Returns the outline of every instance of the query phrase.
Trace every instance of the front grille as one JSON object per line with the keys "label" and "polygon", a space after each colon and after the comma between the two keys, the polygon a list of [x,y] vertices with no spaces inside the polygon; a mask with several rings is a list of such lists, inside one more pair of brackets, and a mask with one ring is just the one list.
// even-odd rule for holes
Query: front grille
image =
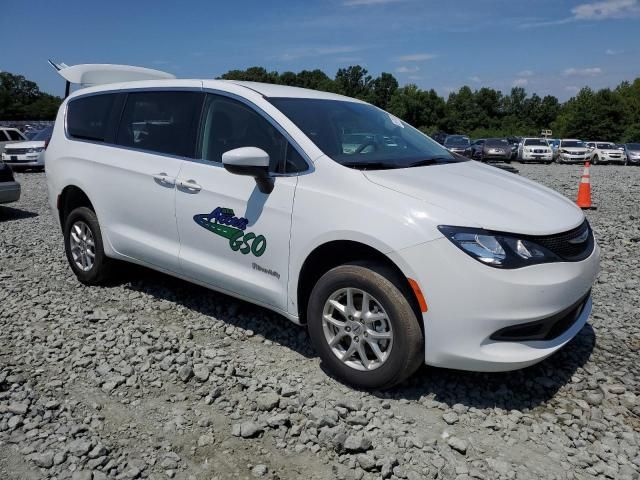
{"label": "front grille", "polygon": [[590,291],[579,300],[568,308],[556,314],[541,320],[512,326],[506,327],[492,334],[490,338],[497,341],[547,341],[552,340],[562,335],[573,326],[580,316],[590,296]]}
{"label": "front grille", "polygon": [[[578,261],[583,260],[591,254],[594,248],[594,238],[593,233],[587,220],[586,220],[578,227],[565,233],[543,236],[530,236],[526,238],[551,251],[565,261]],[[581,236],[585,236],[584,241],[579,241]]]}
{"label": "front grille", "polygon": [[28,153],[28,150],[30,149],[24,148],[17,148],[13,149],[5,148],[5,153],[8,155],[20,155]]}

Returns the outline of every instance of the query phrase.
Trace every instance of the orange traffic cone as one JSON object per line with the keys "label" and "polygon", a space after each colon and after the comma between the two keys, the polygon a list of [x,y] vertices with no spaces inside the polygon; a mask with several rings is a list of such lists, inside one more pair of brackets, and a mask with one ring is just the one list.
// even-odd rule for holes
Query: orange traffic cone
{"label": "orange traffic cone", "polygon": [[582,176],[580,181],[577,200],[577,204],[580,208],[585,209],[596,209],[592,205],[591,198],[590,179],[590,175],[589,171],[590,167],[590,163],[587,161],[585,164]]}

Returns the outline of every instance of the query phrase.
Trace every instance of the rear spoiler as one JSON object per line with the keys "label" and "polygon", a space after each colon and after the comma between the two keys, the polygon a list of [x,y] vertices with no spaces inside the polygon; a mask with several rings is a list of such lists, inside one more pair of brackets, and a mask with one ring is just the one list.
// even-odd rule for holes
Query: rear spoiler
{"label": "rear spoiler", "polygon": [[70,94],[70,84],[77,84],[83,87],[113,83],[135,81],[149,80],[170,79],[177,78],[172,74],[157,70],[134,66],[109,64],[81,64],[73,66],[69,66],[63,63],[56,64],[50,59],[49,63],[66,82],[65,93],[65,98]]}

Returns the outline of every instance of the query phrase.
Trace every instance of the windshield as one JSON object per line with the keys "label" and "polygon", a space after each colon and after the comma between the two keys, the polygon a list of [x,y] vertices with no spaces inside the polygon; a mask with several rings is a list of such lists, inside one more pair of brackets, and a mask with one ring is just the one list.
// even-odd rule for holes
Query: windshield
{"label": "windshield", "polygon": [[447,147],[466,147],[470,145],[470,141],[468,137],[455,135],[456,136],[448,136],[443,144]]}
{"label": "windshield", "polygon": [[390,114],[369,104],[335,100],[298,98],[268,98],[270,102],[283,113],[311,139],[320,150],[335,161],[348,167],[371,170],[400,168],[465,161],[456,157],[439,144],[411,126]]}
{"label": "windshield", "polygon": [[597,143],[596,146],[599,149],[611,149],[615,148],[615,145],[611,143]]}
{"label": "windshield", "polygon": [[640,150],[640,143],[628,143],[630,144],[626,144],[627,149],[632,150]]}
{"label": "windshield", "polygon": [[524,143],[525,146],[548,146],[547,142],[545,140],[541,139],[526,139]]}
{"label": "windshield", "polygon": [[35,136],[33,136],[31,140],[36,141],[46,141],[50,139],[52,135],[53,127],[47,127],[42,130],[38,132]]}
{"label": "windshield", "polygon": [[563,147],[574,148],[579,148],[584,147],[584,143],[582,141],[578,140],[567,140],[561,142],[561,146]]}
{"label": "windshield", "polygon": [[503,139],[497,139],[493,138],[495,139],[488,139],[484,142],[486,146],[499,147],[510,146],[509,142],[507,140]]}

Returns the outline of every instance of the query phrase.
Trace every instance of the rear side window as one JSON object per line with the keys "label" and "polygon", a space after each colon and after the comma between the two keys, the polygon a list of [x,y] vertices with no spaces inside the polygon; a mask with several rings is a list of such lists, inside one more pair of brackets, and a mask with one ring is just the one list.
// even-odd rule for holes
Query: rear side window
{"label": "rear side window", "polygon": [[196,133],[196,122],[201,108],[202,94],[195,92],[140,92],[128,94],[118,131],[116,143],[122,146],[171,155],[193,157]]}
{"label": "rear side window", "polygon": [[79,139],[103,142],[107,139],[108,125],[115,99],[115,94],[104,94],[78,98],[69,102],[67,112],[67,131],[68,135],[74,138]]}
{"label": "rear side window", "polygon": [[9,139],[8,134],[7,136],[6,131],[2,130],[0,130],[0,142],[4,141],[8,141]]}

